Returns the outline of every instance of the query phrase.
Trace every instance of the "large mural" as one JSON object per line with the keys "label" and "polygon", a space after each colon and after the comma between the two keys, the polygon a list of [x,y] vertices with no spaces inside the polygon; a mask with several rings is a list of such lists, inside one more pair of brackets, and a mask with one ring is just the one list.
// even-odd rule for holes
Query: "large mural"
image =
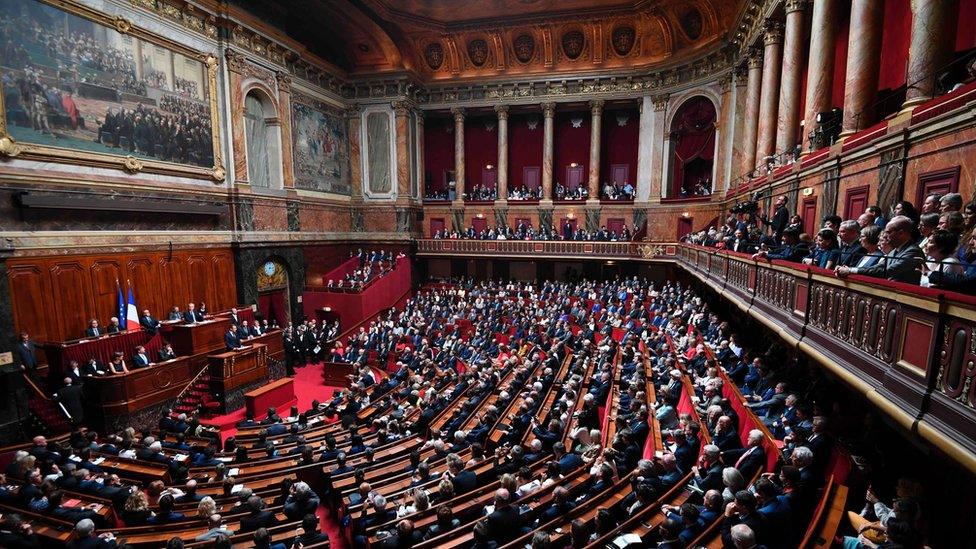
{"label": "large mural", "polygon": [[292,109],[293,157],[295,188],[349,195],[351,192],[349,174],[349,157],[347,133],[344,118],[340,111],[322,102],[294,91],[291,99]]}
{"label": "large mural", "polygon": [[2,77],[5,137],[19,144],[14,153],[58,156],[83,162],[117,163],[133,171],[149,164],[163,170],[161,163],[207,168],[220,169],[219,152],[215,160],[215,105],[211,97],[215,76],[215,59],[131,26],[125,19],[113,18],[71,1],[57,2],[58,8],[40,0],[0,0],[0,70]]}

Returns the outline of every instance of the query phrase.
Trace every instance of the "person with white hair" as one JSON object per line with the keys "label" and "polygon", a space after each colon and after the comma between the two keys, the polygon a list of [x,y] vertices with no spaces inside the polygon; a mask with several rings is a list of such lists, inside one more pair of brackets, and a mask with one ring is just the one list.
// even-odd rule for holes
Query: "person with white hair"
{"label": "person with white hair", "polygon": [[86,518],[77,522],[74,529],[75,534],[75,538],[66,545],[70,549],[100,549],[113,548],[117,546],[114,536],[109,532],[95,536],[95,523],[90,519]]}
{"label": "person with white hair", "polygon": [[758,547],[756,540],[756,536],[753,530],[746,524],[737,524],[731,528],[731,536],[735,549],[757,549]]}

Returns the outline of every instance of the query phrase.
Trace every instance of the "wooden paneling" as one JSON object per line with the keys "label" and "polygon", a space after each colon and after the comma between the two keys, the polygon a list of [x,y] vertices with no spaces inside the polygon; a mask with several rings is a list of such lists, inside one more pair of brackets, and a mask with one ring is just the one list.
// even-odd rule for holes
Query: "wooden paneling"
{"label": "wooden paneling", "polygon": [[148,309],[158,318],[165,318],[172,307],[177,304],[183,311],[188,301],[205,301],[209,310],[215,312],[236,305],[236,286],[232,251],[225,249],[169,251],[22,258],[8,260],[8,271],[14,324],[18,331],[28,331],[37,341],[65,341],[82,337],[89,319],[96,318],[104,325],[117,311],[117,279],[124,289],[126,279],[131,283],[138,310]]}

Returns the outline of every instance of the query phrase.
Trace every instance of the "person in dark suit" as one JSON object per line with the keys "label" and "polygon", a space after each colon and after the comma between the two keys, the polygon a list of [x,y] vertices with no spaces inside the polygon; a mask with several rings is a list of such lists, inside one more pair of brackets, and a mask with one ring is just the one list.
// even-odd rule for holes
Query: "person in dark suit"
{"label": "person in dark suit", "polygon": [[85,332],[85,337],[100,337],[106,335],[105,330],[100,327],[97,319],[93,319],[89,321],[89,325]]}
{"label": "person in dark suit", "polygon": [[851,220],[846,220],[841,223],[837,233],[840,240],[840,256],[837,266],[844,266],[853,267],[858,265],[861,257],[865,254],[865,250],[860,244],[860,234],[861,228],[857,221]]}
{"label": "person in dark suit", "polygon": [[14,513],[5,513],[2,522],[0,522],[0,547],[5,547],[11,549],[27,549],[38,548],[42,546],[39,539],[32,529],[30,523],[23,521],[20,516]]}
{"label": "person in dark suit", "polygon": [[741,440],[735,429],[731,418],[723,415],[718,419],[715,432],[712,438],[712,444],[720,448],[721,451],[726,451],[734,449],[741,448]]}
{"label": "person in dark suit", "polygon": [[507,489],[502,488],[495,491],[494,499],[494,510],[488,515],[487,520],[488,535],[489,539],[501,545],[512,540],[521,533],[519,511],[510,504],[511,495]]}
{"label": "person in dark suit", "polygon": [[763,537],[765,533],[765,523],[763,517],[756,511],[757,503],[756,497],[750,490],[740,490],[735,493],[734,501],[727,504],[722,522],[721,535],[725,547],[737,547],[732,537],[732,529],[738,525],[745,525],[759,537]]}
{"label": "person in dark suit", "polygon": [[904,216],[897,216],[887,223],[884,232],[892,249],[883,260],[869,267],[851,267],[841,266],[836,271],[836,276],[843,278],[851,274],[857,274],[917,285],[920,281],[921,275],[920,269],[925,260],[925,256],[921,249],[914,243],[912,236],[914,225],[910,219]]}
{"label": "person in dark suit", "polygon": [[296,541],[302,544],[302,546],[306,546],[330,540],[328,534],[319,531],[319,520],[317,516],[313,514],[308,514],[303,517],[301,526],[304,533],[296,537]]}
{"label": "person in dark suit", "polygon": [[108,325],[106,328],[106,332],[109,334],[115,334],[125,332],[125,330],[120,324],[120,320],[116,317],[111,317]]}
{"label": "person in dark suit", "polygon": [[168,493],[158,499],[158,509],[156,513],[147,520],[148,524],[157,525],[167,524],[180,521],[186,518],[184,514],[173,511],[175,503],[174,497]]}
{"label": "person in dark suit", "polygon": [[20,340],[16,346],[17,357],[22,370],[29,372],[35,372],[37,368],[36,348],[34,342],[30,338],[27,332],[20,333]]}
{"label": "person in dark suit", "polygon": [[233,350],[237,349],[241,347],[241,342],[233,328],[230,328],[224,337],[225,345],[228,350]]}
{"label": "person in dark suit", "polygon": [[95,534],[95,525],[92,520],[87,518],[79,521],[76,525],[74,531],[75,534],[74,539],[66,544],[67,549],[106,549],[118,547],[113,535],[109,533],[98,535]]}
{"label": "person in dark suit", "polygon": [[151,316],[149,309],[143,311],[142,315],[139,321],[144,330],[151,335],[155,335],[158,331],[160,324],[158,320]]}
{"label": "person in dark suit", "polygon": [[84,420],[84,409],[83,402],[84,396],[81,384],[75,385],[70,377],[65,377],[64,382],[64,387],[54,395],[56,400],[62,404],[71,416],[73,425],[80,425]]}
{"label": "person in dark suit", "polygon": [[266,511],[264,502],[260,496],[252,495],[248,499],[246,504],[249,510],[249,514],[242,518],[240,522],[240,532],[247,532],[254,531],[260,528],[268,528],[274,526],[278,523],[277,519],[273,513]]}
{"label": "person in dark suit", "polygon": [[583,465],[583,460],[576,453],[567,453],[564,445],[561,441],[553,445],[554,458],[560,466],[561,473],[565,475]]}
{"label": "person in dark suit", "polygon": [[449,473],[454,490],[455,495],[461,495],[470,491],[477,487],[477,480],[476,473],[470,470],[464,469],[464,464],[460,457],[456,454],[450,454],[447,458]]}
{"label": "person in dark suit", "polygon": [[772,231],[774,238],[778,244],[782,235],[789,223],[789,212],[786,206],[787,199],[785,195],[781,195],[776,199],[774,214],[772,220],[765,218],[761,219],[764,223],[768,225]]}
{"label": "person in dark suit", "polygon": [[709,490],[722,490],[724,486],[722,478],[723,465],[721,461],[720,454],[721,450],[716,446],[711,444],[704,447],[702,454],[699,461],[699,465],[692,468],[694,474],[692,481],[699,490],[706,492]]}
{"label": "person in dark suit", "polygon": [[232,308],[229,317],[232,326],[236,326],[240,324],[240,317],[238,313],[238,309],[236,308]]}
{"label": "person in dark suit", "polygon": [[197,311],[194,303],[189,303],[187,309],[183,315],[183,320],[188,323],[193,323],[200,322],[204,320],[204,315]]}
{"label": "person in dark suit", "polygon": [[236,334],[239,340],[243,341],[252,337],[251,331],[247,321],[245,320],[237,327]]}
{"label": "person in dark suit", "polygon": [[746,448],[734,449],[723,452],[722,455],[723,460],[727,465],[735,467],[742,475],[746,479],[752,478],[756,473],[761,471],[765,468],[766,460],[765,450],[762,446],[764,435],[761,430],[755,429],[749,432]]}
{"label": "person in dark suit", "polygon": [[133,368],[135,369],[148,367],[154,364],[151,360],[144,346],[139,345],[135,350],[135,353],[132,358]]}
{"label": "person in dark suit", "polygon": [[159,352],[159,361],[161,362],[177,358],[175,352],[170,344],[166,344]]}

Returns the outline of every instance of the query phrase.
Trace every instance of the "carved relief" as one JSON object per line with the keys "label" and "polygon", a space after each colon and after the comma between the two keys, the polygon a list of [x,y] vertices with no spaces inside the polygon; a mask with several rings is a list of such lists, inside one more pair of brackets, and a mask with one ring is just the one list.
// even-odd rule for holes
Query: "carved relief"
{"label": "carved relief", "polygon": [[632,51],[636,40],[636,31],[632,26],[622,25],[613,29],[611,37],[612,47],[616,54],[620,56],[626,56]]}
{"label": "carved relief", "polygon": [[470,61],[474,66],[479,68],[485,65],[489,56],[489,49],[487,41],[478,37],[468,42],[467,46],[467,50]]}
{"label": "carved relief", "polygon": [[562,35],[561,42],[563,54],[570,60],[575,60],[580,58],[586,44],[586,39],[584,33],[579,30],[569,30]]}
{"label": "carved relief", "polygon": [[438,42],[432,42],[426,46],[424,53],[424,57],[430,69],[435,71],[440,69],[444,61],[444,50],[442,45]]}
{"label": "carved relief", "polygon": [[513,47],[516,59],[523,64],[532,61],[535,53],[535,40],[530,34],[520,34],[513,42]]}

